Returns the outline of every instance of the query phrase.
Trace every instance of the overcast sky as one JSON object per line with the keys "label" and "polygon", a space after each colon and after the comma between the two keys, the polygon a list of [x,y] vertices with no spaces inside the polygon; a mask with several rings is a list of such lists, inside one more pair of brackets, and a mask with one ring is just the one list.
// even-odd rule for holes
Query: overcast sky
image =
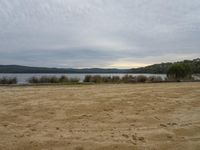
{"label": "overcast sky", "polygon": [[200,57],[200,0],[0,0],[0,64],[13,64],[35,66],[60,67],[86,68],[90,67],[113,68],[127,68],[143,66],[150,64],[187,59],[191,59]]}

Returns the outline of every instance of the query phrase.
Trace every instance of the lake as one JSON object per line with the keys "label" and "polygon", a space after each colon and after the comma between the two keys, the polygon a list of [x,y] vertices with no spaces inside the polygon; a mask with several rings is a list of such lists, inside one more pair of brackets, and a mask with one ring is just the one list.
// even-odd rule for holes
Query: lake
{"label": "lake", "polygon": [[[79,78],[81,82],[83,81],[86,75],[94,75],[109,76],[119,76],[121,77],[128,74],[116,74],[116,73],[100,74],[93,74],[95,73],[91,74],[87,73],[88,74],[75,74],[71,73],[65,74],[8,74],[0,73],[0,78],[5,77],[16,77],[18,81],[18,84],[23,84],[27,83],[27,80],[32,77],[50,76],[54,76],[59,77],[63,75],[64,75],[70,78]],[[129,74],[128,75],[138,76],[139,75],[144,75],[148,77],[151,76],[159,76],[163,78],[163,79],[167,76],[164,74],[130,74],[132,73]]]}

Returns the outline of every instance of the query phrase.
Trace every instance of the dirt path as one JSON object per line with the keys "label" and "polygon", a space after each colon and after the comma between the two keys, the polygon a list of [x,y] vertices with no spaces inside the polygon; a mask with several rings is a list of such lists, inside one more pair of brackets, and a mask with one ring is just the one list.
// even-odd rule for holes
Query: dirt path
{"label": "dirt path", "polygon": [[50,86],[28,87],[0,87],[0,150],[93,150],[184,150],[200,150],[200,83],[166,83],[164,84],[124,84],[72,86]]}

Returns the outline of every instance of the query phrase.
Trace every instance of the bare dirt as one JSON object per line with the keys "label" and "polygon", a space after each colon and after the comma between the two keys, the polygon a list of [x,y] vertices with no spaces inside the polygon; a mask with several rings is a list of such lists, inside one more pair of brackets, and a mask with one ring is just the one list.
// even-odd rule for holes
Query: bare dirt
{"label": "bare dirt", "polygon": [[200,83],[164,83],[160,84],[118,84],[86,85],[82,86],[78,85],[62,86],[38,86],[16,87],[0,87],[0,150],[200,150]]}

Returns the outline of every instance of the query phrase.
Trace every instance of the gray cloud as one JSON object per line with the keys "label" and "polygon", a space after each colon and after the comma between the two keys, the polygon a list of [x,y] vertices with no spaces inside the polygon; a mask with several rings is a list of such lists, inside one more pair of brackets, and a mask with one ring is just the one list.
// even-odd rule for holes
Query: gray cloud
{"label": "gray cloud", "polygon": [[200,57],[200,41],[200,0],[150,0],[96,0],[5,0],[0,0],[0,64],[16,64],[36,66],[71,67],[131,67],[167,61],[174,61],[184,59],[190,59]]}

